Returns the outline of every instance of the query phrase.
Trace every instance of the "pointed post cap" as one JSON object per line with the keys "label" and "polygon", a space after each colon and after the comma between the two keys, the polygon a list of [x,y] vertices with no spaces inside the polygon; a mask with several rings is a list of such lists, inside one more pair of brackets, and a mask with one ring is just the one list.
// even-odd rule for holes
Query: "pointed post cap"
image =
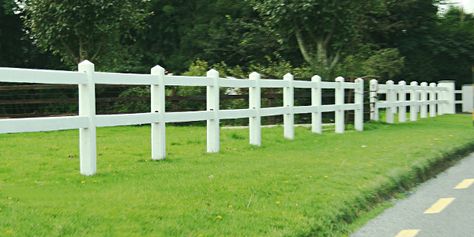
{"label": "pointed post cap", "polygon": [[209,70],[207,73],[207,77],[216,78],[220,77],[219,76],[219,72],[217,70],[213,69]]}
{"label": "pointed post cap", "polygon": [[316,82],[321,82],[322,78],[318,75],[314,75],[311,79],[311,81]]}
{"label": "pointed post cap", "polygon": [[87,60],[85,60],[81,62],[78,65],[79,72],[80,71],[87,71],[89,70],[94,71],[95,67],[95,65],[91,62]]}
{"label": "pointed post cap", "polygon": [[418,84],[418,82],[417,81],[413,81],[409,84],[413,86],[417,86]]}
{"label": "pointed post cap", "polygon": [[290,73],[286,73],[288,74],[285,74],[283,78],[285,79],[283,80],[293,80],[294,78],[294,76]]}
{"label": "pointed post cap", "polygon": [[403,81],[399,81],[398,84],[401,85],[406,85],[406,82],[402,80]]}
{"label": "pointed post cap", "polygon": [[81,62],[80,61],[79,65],[95,65],[93,63],[87,60],[85,60]]}
{"label": "pointed post cap", "polygon": [[393,80],[389,80],[385,83],[388,85],[394,85],[394,81]]}
{"label": "pointed post cap", "polygon": [[249,74],[249,78],[253,80],[257,80],[261,78],[261,75],[260,74],[256,72],[253,72]]}
{"label": "pointed post cap", "polygon": [[151,74],[156,75],[164,75],[165,73],[165,69],[159,65],[154,66],[151,70]]}
{"label": "pointed post cap", "polygon": [[340,76],[336,78],[335,81],[338,82],[344,82],[345,79],[342,77]]}

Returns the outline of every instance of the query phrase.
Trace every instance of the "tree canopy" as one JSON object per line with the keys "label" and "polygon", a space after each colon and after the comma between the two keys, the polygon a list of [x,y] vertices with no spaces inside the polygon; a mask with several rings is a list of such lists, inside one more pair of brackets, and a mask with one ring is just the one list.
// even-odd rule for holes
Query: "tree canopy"
{"label": "tree canopy", "polygon": [[59,1],[37,0],[28,0],[24,2],[25,20],[25,25],[30,30],[30,35],[38,47],[61,57],[65,64],[74,64],[86,59],[93,61],[100,60],[113,60],[121,57],[120,52],[127,53],[122,44],[133,38],[135,31],[143,28],[144,19],[149,15],[145,1],[125,0],[95,0],[85,1],[65,0]]}
{"label": "tree canopy", "polygon": [[265,1],[249,0],[255,9],[263,18],[266,24],[276,30],[283,36],[294,38],[303,58],[310,66],[316,70],[328,71],[329,75],[332,70],[340,60],[341,54],[359,40],[362,30],[361,24],[364,20],[367,7],[376,3],[376,1],[358,0],[306,0],[302,1],[282,0],[269,0]]}
{"label": "tree canopy", "polygon": [[266,0],[262,1],[200,0],[191,1],[179,0],[94,0],[90,1],[0,0],[0,66],[59,68],[70,68],[83,59],[94,61],[102,70],[117,71],[147,72],[152,65],[160,64],[175,73],[185,72],[189,66],[198,61],[221,67],[227,67],[226,71],[244,75],[255,68],[276,76],[282,69],[293,69],[306,78],[313,74],[322,74],[328,79],[341,75],[351,78],[363,76],[407,81],[423,79],[429,81],[444,79],[454,79],[466,84],[470,79],[471,67],[474,60],[474,16],[454,7],[443,13],[438,12],[439,0]]}

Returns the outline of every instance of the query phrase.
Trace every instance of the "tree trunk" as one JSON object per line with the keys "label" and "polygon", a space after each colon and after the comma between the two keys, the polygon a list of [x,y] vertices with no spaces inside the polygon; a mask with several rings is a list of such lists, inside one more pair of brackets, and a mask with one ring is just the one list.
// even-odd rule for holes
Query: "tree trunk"
{"label": "tree trunk", "polygon": [[327,48],[323,40],[318,40],[316,43],[317,47],[316,52],[317,57],[316,59],[319,64],[323,66],[325,70],[329,71],[328,58],[327,52]]}
{"label": "tree trunk", "polygon": [[313,59],[306,48],[302,33],[300,29],[296,28],[295,34],[297,41],[299,49],[302,55],[304,60],[312,66],[314,60]]}
{"label": "tree trunk", "polygon": [[86,49],[85,49],[83,41],[80,38],[79,41],[79,62],[81,62],[88,59],[88,57]]}
{"label": "tree trunk", "polygon": [[[339,61],[339,51],[333,56],[335,57],[330,57],[328,50],[329,40],[332,36],[330,35],[326,37],[321,37],[321,39],[317,39],[314,41],[315,47],[308,47],[304,39],[303,34],[299,28],[295,27],[295,35],[298,45],[298,47],[302,55],[304,60],[309,64],[314,71],[318,71],[318,73],[326,78],[332,77],[333,71],[335,67]],[[314,54],[310,53],[309,48],[315,50]]]}

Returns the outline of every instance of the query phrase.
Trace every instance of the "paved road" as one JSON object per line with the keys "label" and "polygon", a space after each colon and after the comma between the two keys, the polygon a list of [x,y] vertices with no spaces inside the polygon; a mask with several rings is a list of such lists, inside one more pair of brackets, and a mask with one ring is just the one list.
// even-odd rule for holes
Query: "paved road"
{"label": "paved road", "polygon": [[437,177],[421,185],[407,198],[396,203],[394,207],[390,208],[356,232],[350,237],[459,237],[474,237],[474,152],[456,165]]}

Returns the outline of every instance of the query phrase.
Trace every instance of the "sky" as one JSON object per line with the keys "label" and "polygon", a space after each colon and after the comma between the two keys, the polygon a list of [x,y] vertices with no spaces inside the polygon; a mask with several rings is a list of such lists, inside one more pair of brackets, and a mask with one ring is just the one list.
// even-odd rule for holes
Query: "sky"
{"label": "sky", "polygon": [[449,2],[453,3],[455,5],[463,7],[466,12],[470,13],[474,13],[474,0],[450,0]]}

